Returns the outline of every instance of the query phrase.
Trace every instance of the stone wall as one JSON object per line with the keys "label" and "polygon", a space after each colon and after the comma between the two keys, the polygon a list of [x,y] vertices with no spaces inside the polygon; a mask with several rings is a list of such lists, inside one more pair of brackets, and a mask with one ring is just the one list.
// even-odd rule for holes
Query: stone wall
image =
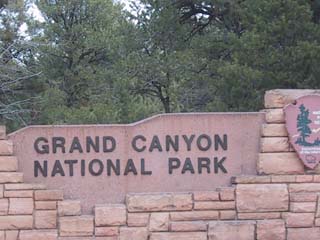
{"label": "stone wall", "polygon": [[57,190],[47,190],[45,186],[37,184],[23,183],[23,173],[17,172],[17,160],[14,156],[12,142],[6,140],[5,127],[0,127],[0,240],[87,240],[91,239],[102,240],[243,240],[320,240],[320,176],[305,170],[290,146],[284,124],[284,117],[282,107],[299,96],[310,92],[276,90],[266,93],[266,114],[267,124],[262,127],[261,153],[258,162],[258,176],[240,176],[232,178],[232,186],[204,192],[136,194],[128,194],[125,204],[110,204],[96,205],[91,215],[81,215],[81,205],[79,200],[64,200],[62,191]]}
{"label": "stone wall", "polygon": [[259,174],[275,174],[279,175],[284,174],[320,173],[320,169],[316,169],[315,171],[310,171],[306,169],[289,143],[288,135],[285,124],[285,117],[283,108],[288,104],[293,103],[298,98],[307,95],[320,94],[320,90],[272,90],[265,93],[265,109],[261,111],[265,112],[266,122],[262,127],[261,152],[258,161],[257,169]]}

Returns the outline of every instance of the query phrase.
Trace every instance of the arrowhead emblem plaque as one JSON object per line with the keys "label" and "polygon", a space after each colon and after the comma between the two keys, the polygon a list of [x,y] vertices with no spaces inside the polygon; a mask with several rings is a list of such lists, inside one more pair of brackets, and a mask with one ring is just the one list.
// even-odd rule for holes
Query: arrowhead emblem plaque
{"label": "arrowhead emblem plaque", "polygon": [[284,111],[285,111],[286,126],[289,134],[290,142],[301,159],[306,167],[313,169],[319,164],[320,160],[320,95],[311,95],[298,98],[296,102],[285,107]]}

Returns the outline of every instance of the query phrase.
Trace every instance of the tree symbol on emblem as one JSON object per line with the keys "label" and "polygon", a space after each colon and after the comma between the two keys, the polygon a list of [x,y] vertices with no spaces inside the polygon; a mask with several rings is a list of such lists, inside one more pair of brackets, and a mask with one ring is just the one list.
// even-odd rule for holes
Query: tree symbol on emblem
{"label": "tree symbol on emblem", "polygon": [[300,131],[300,135],[296,142],[296,144],[298,144],[304,146],[311,146],[313,145],[306,141],[306,138],[310,136],[312,132],[309,126],[309,125],[312,121],[309,118],[309,110],[305,108],[306,107],[302,104],[299,108],[300,110],[300,114],[298,114],[297,121],[297,128],[299,133]]}
{"label": "tree symbol on emblem", "polygon": [[319,146],[320,144],[320,140],[318,139],[317,139],[312,143],[308,142],[306,139],[312,134],[312,130],[310,129],[309,124],[313,122],[309,119],[309,111],[303,104],[299,106],[300,112],[300,114],[298,114],[297,119],[297,129],[300,134],[296,142],[295,143],[301,146]]}

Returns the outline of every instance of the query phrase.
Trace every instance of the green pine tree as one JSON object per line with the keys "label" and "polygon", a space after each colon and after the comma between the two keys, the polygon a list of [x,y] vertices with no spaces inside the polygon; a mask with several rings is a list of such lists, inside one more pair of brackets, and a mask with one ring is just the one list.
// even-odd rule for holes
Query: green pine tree
{"label": "green pine tree", "polygon": [[309,125],[312,121],[309,118],[309,110],[305,108],[306,107],[302,104],[299,108],[300,109],[300,113],[297,118],[297,126],[298,130],[300,133],[300,137],[297,139],[296,143],[300,145],[305,146],[312,145],[306,141],[306,138],[309,137],[312,132],[309,126]]}

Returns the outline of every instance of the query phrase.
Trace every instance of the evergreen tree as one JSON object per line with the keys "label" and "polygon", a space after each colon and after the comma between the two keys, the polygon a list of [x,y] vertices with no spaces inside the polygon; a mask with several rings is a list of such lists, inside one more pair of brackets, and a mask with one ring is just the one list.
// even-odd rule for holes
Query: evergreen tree
{"label": "evergreen tree", "polygon": [[307,142],[306,138],[310,136],[312,132],[309,126],[309,125],[312,121],[309,118],[309,110],[305,108],[305,107],[303,104],[299,106],[300,112],[297,117],[297,128],[299,133],[300,131],[300,136],[297,140],[296,143],[303,146],[307,146],[311,145],[311,144]]}
{"label": "evergreen tree", "polygon": [[41,85],[38,81],[37,77],[41,74],[35,68],[35,59],[33,55],[33,49],[28,37],[21,32],[22,28],[27,20],[26,13],[26,7],[24,1],[20,0],[18,1],[3,1],[0,5],[0,118],[1,124],[6,124],[9,131],[16,128],[27,125],[32,121],[33,111],[33,105],[38,99],[38,95],[41,90]]}
{"label": "evergreen tree", "polygon": [[235,1],[226,0],[182,1],[177,0],[182,16],[183,23],[197,27],[197,33],[191,39],[194,61],[202,61],[206,63],[199,70],[198,77],[188,82],[184,89],[192,88],[196,106],[188,105],[187,110],[193,109],[197,111],[239,111],[258,110],[263,107],[263,95],[266,90],[277,88],[320,88],[318,61],[320,61],[320,28],[315,19],[317,13],[316,6],[319,1],[311,1],[315,3],[310,6],[310,1],[296,0],[257,0]]}
{"label": "evergreen tree", "polygon": [[180,111],[181,107],[178,99],[180,92],[182,83],[188,78],[188,74],[191,67],[192,57],[189,50],[189,42],[186,41],[186,26],[180,24],[179,12],[172,2],[168,0],[159,1],[149,0],[142,0],[140,5],[135,5],[134,12],[130,17],[136,24],[137,31],[135,40],[138,44],[136,49],[127,57],[127,69],[133,84],[133,93],[156,101],[162,106],[158,111],[167,113]]}
{"label": "evergreen tree", "polygon": [[[33,40],[37,42],[39,51],[38,62],[46,88],[41,97],[43,101],[38,106],[38,114],[34,123],[46,124],[71,123],[109,123],[134,121],[149,115],[149,110],[154,113],[154,105],[138,97],[133,96],[129,89],[131,84],[123,70],[125,65],[124,60],[135,46],[134,40],[130,38],[135,30],[133,23],[127,20],[120,6],[116,4],[111,0],[57,0],[53,1],[37,1],[37,5],[44,19],[44,23],[35,23],[32,27],[33,32],[37,33],[37,36],[33,36]],[[138,105],[144,106],[143,110]]]}
{"label": "evergreen tree", "polygon": [[[276,88],[320,88],[319,74],[320,48],[319,1],[291,0],[250,0],[242,1],[220,0],[195,0],[189,1],[171,0],[140,0],[129,13],[112,0],[35,0],[44,20],[41,24],[32,20],[27,21],[24,17],[26,10],[22,6],[24,1],[13,1],[17,7],[7,7],[9,1],[3,1],[0,5],[1,14],[0,25],[0,44],[3,50],[1,66],[7,66],[6,71],[1,70],[1,83],[14,79],[15,84],[10,84],[10,90],[0,92],[1,111],[10,109],[11,113],[2,115],[2,122],[7,123],[9,118],[13,129],[25,124],[92,123],[131,122],[159,112],[202,111],[255,111],[262,108],[263,95],[266,90]],[[26,21],[29,25],[26,39],[18,34],[21,26]],[[300,141],[305,143],[309,133],[307,126],[300,125],[305,132]],[[36,104],[32,99],[40,99]],[[6,82],[0,86],[9,86]]]}

